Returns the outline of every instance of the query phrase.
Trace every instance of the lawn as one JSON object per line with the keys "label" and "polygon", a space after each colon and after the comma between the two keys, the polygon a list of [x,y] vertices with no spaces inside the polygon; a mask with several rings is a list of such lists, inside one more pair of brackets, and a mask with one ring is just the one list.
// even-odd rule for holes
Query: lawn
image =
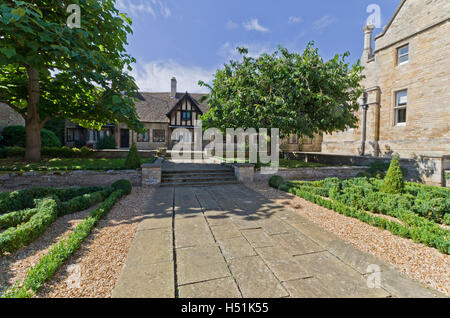
{"label": "lawn", "polygon": [[277,176],[270,179],[270,186],[289,192],[311,202],[345,215],[356,218],[366,223],[389,231],[394,234],[437,249],[443,253],[450,254],[450,204],[450,189],[407,182],[403,192],[399,194],[392,194],[379,191],[384,180],[373,178],[357,178],[345,180],[334,178],[311,182],[301,181],[284,182],[281,177]]}
{"label": "lawn", "polygon": [[[100,159],[78,158],[55,158],[53,159],[44,159],[37,163],[28,163],[24,161],[15,159],[4,159],[0,160],[0,171],[11,172],[45,171],[62,171],[85,170],[95,170],[99,171],[116,170],[120,170],[124,169],[125,159]],[[142,163],[150,163],[154,162],[156,158],[146,158],[141,160]]]}
{"label": "lawn", "polygon": [[[300,161],[296,160],[285,159],[281,159],[280,158],[279,163],[280,168],[292,169],[295,168],[308,168],[323,167],[328,166],[323,164],[317,163]],[[216,157],[228,163],[233,163],[238,162],[248,163],[250,159],[245,159],[245,161],[236,159],[231,159]],[[259,168],[263,166],[270,166],[270,162],[269,164],[264,164],[260,162],[259,162],[255,164],[255,168]]]}

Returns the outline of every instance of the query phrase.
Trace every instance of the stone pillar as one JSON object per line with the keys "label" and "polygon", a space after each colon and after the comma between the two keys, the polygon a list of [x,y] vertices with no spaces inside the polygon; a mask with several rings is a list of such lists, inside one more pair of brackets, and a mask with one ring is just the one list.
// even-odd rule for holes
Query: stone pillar
{"label": "stone pillar", "polygon": [[158,186],[161,184],[162,174],[162,164],[163,160],[162,158],[158,158],[154,163],[148,164],[144,164],[141,166],[142,170],[142,186]]}
{"label": "stone pillar", "polygon": [[254,182],[254,165],[252,164],[233,164],[235,175],[238,181],[244,183],[250,183]]}

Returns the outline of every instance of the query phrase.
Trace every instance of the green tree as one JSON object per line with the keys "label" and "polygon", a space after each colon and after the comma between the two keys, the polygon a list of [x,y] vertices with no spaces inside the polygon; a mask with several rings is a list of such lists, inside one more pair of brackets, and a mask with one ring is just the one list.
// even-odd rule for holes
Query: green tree
{"label": "green tree", "polygon": [[258,58],[252,58],[248,56],[248,50],[244,48],[237,48],[242,56],[242,61],[231,61],[216,72],[212,85],[200,81],[199,85],[208,87],[210,91],[208,102],[211,107],[210,111],[202,117],[204,128],[215,127],[223,131],[227,128],[279,128],[281,137],[293,134],[312,137],[317,133],[328,133],[356,126],[357,118],[353,113],[359,109],[357,100],[364,90],[360,85],[362,68],[358,61],[353,67],[344,61],[349,54],[338,55],[326,62],[322,59],[313,43],[309,43],[302,54],[292,53],[281,47],[272,54],[264,54]]}
{"label": "green tree", "polygon": [[67,0],[38,0],[27,2],[15,0],[3,0],[0,5],[0,100],[22,115],[26,124],[26,161],[40,161],[40,131],[51,118],[70,119],[84,127],[92,129],[100,129],[103,124],[114,122],[126,122],[130,128],[141,131],[143,127],[139,120],[134,106],[135,98],[138,89],[133,78],[127,74],[135,60],[126,53],[127,36],[131,31],[131,18],[115,9],[115,0],[72,0],[69,4],[78,4],[81,9],[81,28],[68,28]]}
{"label": "green tree", "polygon": [[405,184],[402,172],[400,167],[398,155],[394,155],[392,159],[388,170],[383,183],[380,188],[380,191],[387,193],[398,194],[403,192]]}

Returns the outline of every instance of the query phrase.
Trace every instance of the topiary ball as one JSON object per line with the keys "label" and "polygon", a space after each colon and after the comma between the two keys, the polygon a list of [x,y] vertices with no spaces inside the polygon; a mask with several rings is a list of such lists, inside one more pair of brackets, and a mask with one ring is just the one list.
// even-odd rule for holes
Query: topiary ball
{"label": "topiary ball", "polygon": [[275,188],[278,189],[281,185],[285,184],[285,182],[283,178],[281,176],[275,175],[276,176],[272,176],[269,180],[269,184],[270,186]]}
{"label": "topiary ball", "polygon": [[114,191],[120,190],[124,191],[122,192],[127,195],[131,193],[132,187],[132,185],[130,181],[126,179],[122,179],[113,183],[111,186]]}

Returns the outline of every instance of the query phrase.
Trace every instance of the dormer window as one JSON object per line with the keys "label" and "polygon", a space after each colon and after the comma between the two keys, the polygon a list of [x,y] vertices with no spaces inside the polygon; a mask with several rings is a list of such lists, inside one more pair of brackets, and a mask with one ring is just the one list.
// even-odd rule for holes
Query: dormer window
{"label": "dormer window", "polygon": [[397,65],[400,65],[408,62],[409,58],[409,44],[406,45],[401,47],[397,49]]}

